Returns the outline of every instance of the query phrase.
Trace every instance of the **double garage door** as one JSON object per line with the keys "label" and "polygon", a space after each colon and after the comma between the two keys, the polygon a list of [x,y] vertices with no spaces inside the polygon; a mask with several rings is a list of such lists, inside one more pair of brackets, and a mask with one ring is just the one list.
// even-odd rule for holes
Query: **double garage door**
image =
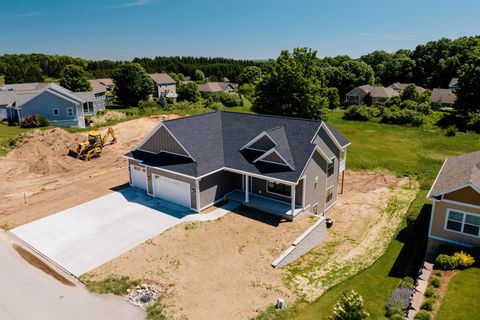
{"label": "double garage door", "polygon": [[[152,174],[152,187],[153,196],[188,208],[191,208],[190,195],[190,185],[187,183],[155,174]],[[132,165],[130,172],[132,177],[132,186],[147,190],[147,174],[145,169],[138,166]]]}

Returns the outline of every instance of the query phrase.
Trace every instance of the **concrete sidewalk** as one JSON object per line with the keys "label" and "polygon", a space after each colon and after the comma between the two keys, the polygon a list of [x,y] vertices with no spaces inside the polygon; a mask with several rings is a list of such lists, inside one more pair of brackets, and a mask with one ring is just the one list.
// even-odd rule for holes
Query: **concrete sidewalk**
{"label": "concrete sidewalk", "polygon": [[103,320],[107,319],[126,320],[139,320],[145,318],[145,312],[139,308],[132,305],[120,297],[109,295],[98,295],[90,293],[80,284],[74,287],[66,286],[38,269],[30,265],[17,254],[5,233],[0,232],[0,320],[27,320],[36,319],[63,320],[67,319],[72,320]]}

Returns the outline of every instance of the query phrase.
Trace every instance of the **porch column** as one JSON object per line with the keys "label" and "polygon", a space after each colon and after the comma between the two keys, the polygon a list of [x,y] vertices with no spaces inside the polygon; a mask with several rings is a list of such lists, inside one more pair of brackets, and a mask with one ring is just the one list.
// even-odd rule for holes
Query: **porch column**
{"label": "porch column", "polygon": [[248,203],[249,201],[249,176],[247,175],[244,176],[245,180],[245,202]]}
{"label": "porch column", "polygon": [[291,185],[291,214],[293,218],[295,211],[295,199],[296,187],[295,185]]}

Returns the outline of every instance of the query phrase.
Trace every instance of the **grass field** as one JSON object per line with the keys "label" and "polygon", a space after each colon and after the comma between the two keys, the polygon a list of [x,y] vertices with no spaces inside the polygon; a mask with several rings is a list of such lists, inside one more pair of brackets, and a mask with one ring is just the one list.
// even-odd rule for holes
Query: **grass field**
{"label": "grass field", "polygon": [[22,133],[27,131],[31,129],[20,128],[19,126],[8,126],[4,124],[0,124],[0,156],[4,156],[5,155],[11,150],[14,145],[14,141],[15,137],[16,137]]}
{"label": "grass field", "polygon": [[[425,197],[445,158],[480,149],[480,135],[468,133],[459,133],[454,137],[446,137],[443,130],[405,127],[369,122],[347,121],[342,119],[343,112],[332,112],[329,121],[340,131],[349,138],[352,143],[348,148],[347,157],[347,167],[356,170],[367,170],[386,169],[400,176],[413,176],[421,183],[421,191],[410,207],[409,216],[414,217],[420,214],[424,222],[429,213],[430,207]],[[393,289],[399,282],[411,264],[414,257],[415,240],[405,235],[408,230],[405,222],[399,229],[399,234],[387,249],[383,256],[370,267],[364,270],[348,280],[332,288],[313,303],[299,303],[291,310],[279,313],[271,309],[258,318],[267,319],[326,320],[331,315],[334,305],[344,291],[357,290],[363,296],[367,310],[370,314],[372,319],[384,319],[384,306]],[[418,251],[415,256],[422,256]]]}
{"label": "grass field", "polygon": [[450,281],[446,292],[441,302],[440,308],[436,315],[435,319],[442,320],[471,319],[479,319],[480,317],[478,313],[480,306],[480,300],[478,294],[478,289],[480,286],[480,268],[473,268],[461,271]]}

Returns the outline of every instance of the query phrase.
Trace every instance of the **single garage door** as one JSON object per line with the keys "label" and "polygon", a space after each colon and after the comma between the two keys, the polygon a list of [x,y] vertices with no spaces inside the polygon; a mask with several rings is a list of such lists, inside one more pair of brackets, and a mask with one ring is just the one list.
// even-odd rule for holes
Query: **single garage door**
{"label": "single garage door", "polygon": [[146,190],[147,190],[147,176],[146,169],[139,166],[131,165],[131,171],[130,169],[131,178],[131,182],[132,186]]}
{"label": "single garage door", "polygon": [[153,192],[154,196],[171,202],[185,207],[190,208],[190,185],[187,183],[161,176],[157,175],[153,175]]}

